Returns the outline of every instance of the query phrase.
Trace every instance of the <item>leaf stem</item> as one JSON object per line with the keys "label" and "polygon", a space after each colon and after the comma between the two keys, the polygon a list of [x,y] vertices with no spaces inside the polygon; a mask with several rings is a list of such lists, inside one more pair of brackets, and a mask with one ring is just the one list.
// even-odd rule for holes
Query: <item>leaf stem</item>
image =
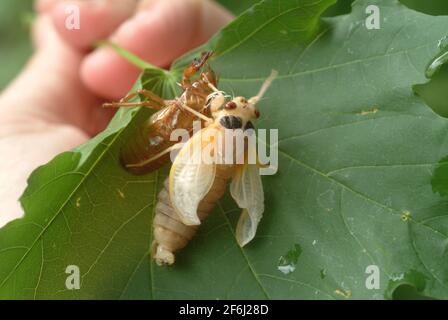
{"label": "leaf stem", "polygon": [[142,59],[131,52],[113,42],[106,40],[99,40],[95,45],[95,47],[110,47],[113,51],[132,64],[143,71],[147,69],[154,69],[166,72],[166,70],[157,67]]}

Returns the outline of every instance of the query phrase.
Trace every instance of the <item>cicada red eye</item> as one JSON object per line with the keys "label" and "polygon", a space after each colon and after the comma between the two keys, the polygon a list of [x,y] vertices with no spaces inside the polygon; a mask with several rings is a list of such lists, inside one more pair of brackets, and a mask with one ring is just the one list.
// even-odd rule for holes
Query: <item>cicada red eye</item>
{"label": "cicada red eye", "polygon": [[231,101],[227,103],[226,102],[225,109],[229,110],[236,109],[237,107],[236,103],[232,101]]}

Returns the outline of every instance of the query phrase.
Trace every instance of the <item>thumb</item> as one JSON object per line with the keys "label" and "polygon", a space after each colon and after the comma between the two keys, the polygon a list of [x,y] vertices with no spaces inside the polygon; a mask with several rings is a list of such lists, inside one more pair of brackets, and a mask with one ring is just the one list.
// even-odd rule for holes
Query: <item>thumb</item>
{"label": "thumb", "polygon": [[[212,35],[222,27],[231,21],[232,15],[217,3],[210,0],[150,0],[142,3],[137,13],[129,20],[120,26],[111,38],[112,41],[137,55],[144,60],[160,67],[166,67],[176,58],[191,49],[205,42]],[[81,72],[84,83],[94,92],[100,96],[111,99],[116,99],[125,95],[131,88],[139,73],[138,69],[120,57],[109,48],[100,48],[89,55],[84,61]]]}

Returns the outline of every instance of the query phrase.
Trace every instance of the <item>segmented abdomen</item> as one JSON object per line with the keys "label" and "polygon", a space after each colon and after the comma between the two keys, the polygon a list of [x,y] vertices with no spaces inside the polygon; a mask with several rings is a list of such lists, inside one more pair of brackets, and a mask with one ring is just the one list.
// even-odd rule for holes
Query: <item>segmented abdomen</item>
{"label": "segmented abdomen", "polygon": [[[174,263],[174,252],[185,247],[196,233],[198,226],[188,226],[182,223],[171,204],[169,196],[169,190],[168,179],[166,179],[163,187],[158,196],[158,202],[155,209],[155,214],[153,224],[153,234],[152,255],[158,264],[170,264]],[[199,204],[197,213],[201,221],[205,219],[216,203],[224,194],[226,189],[227,181],[233,174],[235,166],[231,165],[217,165],[215,180],[209,192]]]}

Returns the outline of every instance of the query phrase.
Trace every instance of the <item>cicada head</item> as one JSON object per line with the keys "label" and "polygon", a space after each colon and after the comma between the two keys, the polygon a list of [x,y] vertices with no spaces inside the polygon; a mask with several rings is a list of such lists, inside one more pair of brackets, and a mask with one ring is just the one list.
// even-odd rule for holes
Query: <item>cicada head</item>
{"label": "cicada head", "polygon": [[241,119],[244,125],[249,122],[258,119],[260,115],[260,113],[255,104],[251,103],[245,97],[239,96],[234,98],[230,101],[225,104],[221,113],[220,116],[233,116],[237,117]]}
{"label": "cicada head", "polygon": [[248,99],[242,96],[235,97],[229,101],[225,98],[230,98],[224,92],[219,90],[210,83],[207,85],[214,90],[207,98],[206,107],[208,107],[214,119],[220,119],[224,117],[232,117],[240,119],[244,127],[248,124],[252,125],[252,121],[257,119],[260,117],[260,113],[256,105],[261,99],[272,82],[277,75],[277,71],[273,70],[268,78],[263,83],[257,95]]}

